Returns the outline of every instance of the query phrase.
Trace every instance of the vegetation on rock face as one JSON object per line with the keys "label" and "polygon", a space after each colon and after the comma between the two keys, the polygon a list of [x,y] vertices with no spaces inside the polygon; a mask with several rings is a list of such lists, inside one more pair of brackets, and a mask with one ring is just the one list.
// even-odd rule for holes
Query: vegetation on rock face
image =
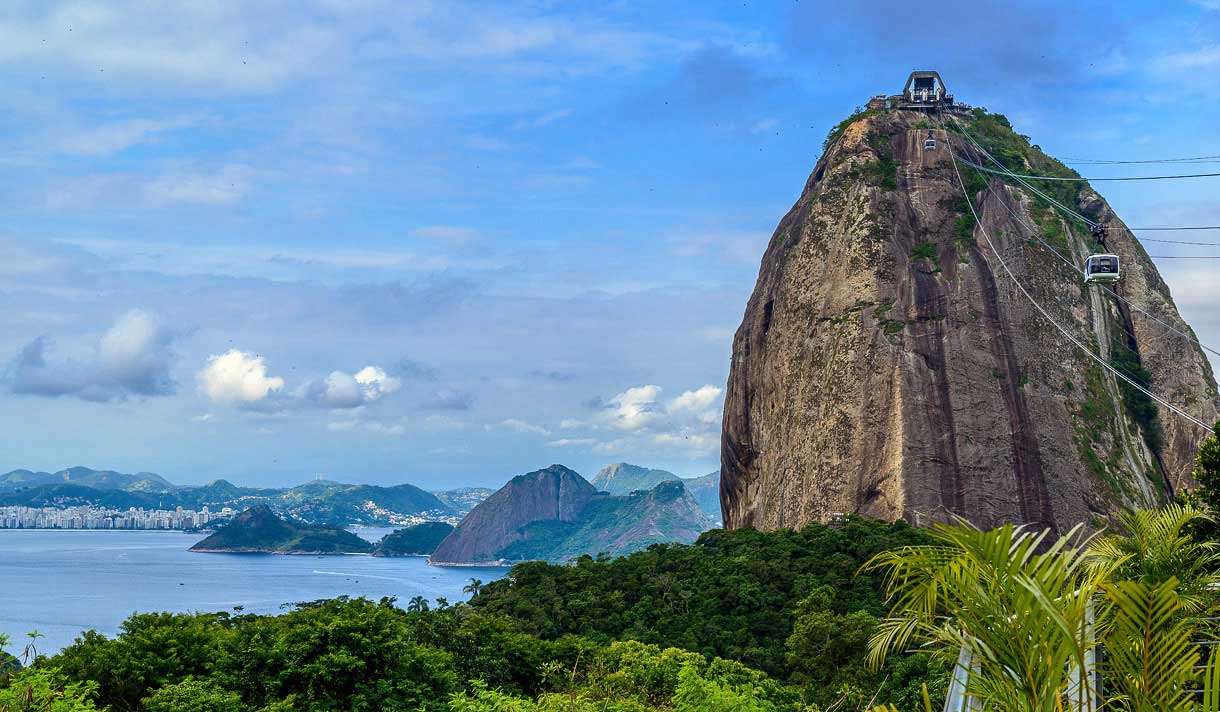
{"label": "vegetation on rock face", "polygon": [[374,548],[371,543],[346,530],[301,524],[280,519],[265,505],[258,505],[234,517],[232,521],[220,527],[212,534],[191,547],[192,551],[214,551],[286,553],[370,553]]}
{"label": "vegetation on rock face", "polygon": [[648,491],[636,491],[624,496],[598,496],[591,500],[573,521],[548,521],[531,523],[525,527],[526,535],[497,552],[496,558],[512,561],[534,560],[563,561],[585,554],[602,554],[618,556],[642,549],[654,544],[674,542],[691,543],[713,523],[686,492],[683,484],[676,479],[663,481]]}
{"label": "vegetation on rock face", "polygon": [[598,490],[577,473],[565,467],[556,465],[517,477],[475,508],[433,552],[433,562],[462,564],[535,560],[561,561],[587,554],[621,555],[661,542],[693,542],[701,532],[711,527],[712,520],[686,492],[682,481],[673,475],[651,489],[614,497]]}

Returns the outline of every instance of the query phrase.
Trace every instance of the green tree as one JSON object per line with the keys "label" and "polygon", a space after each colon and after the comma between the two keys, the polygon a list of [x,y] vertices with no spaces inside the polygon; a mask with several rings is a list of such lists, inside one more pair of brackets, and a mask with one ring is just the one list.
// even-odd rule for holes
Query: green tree
{"label": "green tree", "polygon": [[68,681],[59,670],[51,668],[40,668],[23,670],[12,675],[0,689],[0,712],[93,712],[97,710],[93,700],[97,685],[87,681]]}
{"label": "green tree", "polygon": [[1198,541],[1191,535],[1192,527],[1214,521],[1212,515],[1189,506],[1170,504],[1160,509],[1127,511],[1118,514],[1118,532],[1097,539],[1090,547],[1090,553],[1098,565],[1112,569],[1113,576],[1123,580],[1142,582],[1154,587],[1172,580],[1177,582],[1175,588],[1182,610],[1188,614],[1201,614],[1216,605],[1215,591],[1220,582],[1220,542]]}
{"label": "green tree", "polygon": [[865,569],[886,571],[886,589],[894,603],[889,617],[880,623],[870,645],[870,661],[878,666],[890,652],[920,641],[953,658],[963,646],[972,653],[978,669],[971,673],[968,691],[986,708],[1011,712],[1055,712],[1079,706],[1082,687],[1073,685],[1070,671],[1086,669],[1086,656],[1097,644],[1087,632],[1090,601],[1099,596],[1110,570],[1092,565],[1084,550],[1073,545],[1078,529],[1052,542],[1048,532],[1032,535],[1011,525],[984,532],[964,523],[956,526],[938,525],[932,530],[936,543],[878,553]]}
{"label": "green tree", "polygon": [[255,617],[244,621],[226,641],[216,681],[223,687],[240,693],[252,707],[269,705],[294,696],[299,700],[294,709],[310,712],[337,710],[364,712],[413,709],[441,705],[458,686],[453,661],[449,653],[412,641],[403,615],[388,598],[377,603],[341,598],[304,604],[286,614],[273,617]]}
{"label": "green tree", "polygon": [[94,681],[98,687],[98,701],[103,706],[110,706],[119,711],[139,709],[142,700],[158,687],[179,682],[188,677],[207,677],[222,659],[221,651],[229,632],[227,614],[192,614],[151,613],[133,615],[122,623],[120,636],[110,639],[94,631],[88,631],[56,656],[55,663],[69,679]]}
{"label": "green tree", "polygon": [[144,700],[144,708],[149,712],[246,712],[250,709],[243,703],[240,694],[226,690],[209,681],[194,678],[162,687]]}
{"label": "green tree", "polygon": [[1214,424],[1212,434],[1203,440],[1199,447],[1195,462],[1195,467],[1192,474],[1198,486],[1196,491],[1200,498],[1212,512],[1220,512],[1220,419]]}

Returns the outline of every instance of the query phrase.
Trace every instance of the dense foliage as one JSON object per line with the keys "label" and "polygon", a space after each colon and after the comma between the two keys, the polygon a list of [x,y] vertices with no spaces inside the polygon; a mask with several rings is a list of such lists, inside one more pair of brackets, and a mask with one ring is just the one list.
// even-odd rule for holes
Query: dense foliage
{"label": "dense foliage", "polygon": [[484,585],[472,581],[473,602],[453,605],[414,600],[405,609],[388,600],[339,599],[300,604],[278,617],[219,613],[133,615],[114,639],[90,631],[69,647],[0,682],[0,702],[27,689],[60,701],[21,709],[177,712],[262,712],[296,710],[610,711],[699,710],[777,711],[860,710],[884,701],[914,711],[923,681],[943,691],[944,671],[923,654],[896,656],[877,672],[865,665],[867,641],[885,608],[876,575],[853,576],[860,565],[881,550],[927,542],[926,534],[909,526],[852,519],[837,528],[814,525],[798,532],[711,531],[692,546],[662,545],[615,560],[583,558],[570,565],[527,564],[516,567],[508,579]]}
{"label": "dense foliage", "polygon": [[425,522],[420,524],[396,530],[387,535],[378,543],[373,555],[390,557],[399,556],[427,555],[432,553],[444,538],[454,530],[454,526],[445,522]]}
{"label": "dense foliage", "polygon": [[371,553],[374,547],[370,542],[342,528],[313,525],[278,518],[267,505],[256,505],[238,515],[230,522],[218,528],[209,536],[195,544],[191,549],[201,551],[252,551],[290,553]]}

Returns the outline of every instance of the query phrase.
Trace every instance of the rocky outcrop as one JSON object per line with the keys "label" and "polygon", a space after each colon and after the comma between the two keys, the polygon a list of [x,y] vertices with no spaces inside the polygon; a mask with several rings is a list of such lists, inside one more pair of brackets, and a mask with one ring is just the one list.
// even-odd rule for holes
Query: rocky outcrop
{"label": "rocky outcrop", "polygon": [[545,469],[514,477],[509,483],[475,507],[432,553],[432,563],[475,563],[496,561],[500,549],[525,536],[524,526],[537,521],[572,522],[597,493],[596,489],[576,472],[561,465],[553,465]]}
{"label": "rocky outcrop", "polygon": [[603,491],[616,495],[624,495],[636,490],[650,490],[661,482],[677,480],[678,476],[668,471],[648,468],[626,463],[615,463],[606,466],[595,475],[591,482],[598,490]]}
{"label": "rocky outcrop", "polygon": [[441,565],[507,564],[527,560],[563,561],[583,555],[621,555],[659,543],[691,543],[714,523],[675,476],[645,490],[634,490],[623,496],[600,492],[577,473],[559,464],[517,477],[473,509],[433,552],[430,563]]}
{"label": "rocky outcrop", "polygon": [[[1108,228],[1108,249],[1123,259],[1123,278],[1115,295],[1089,286],[1042,241],[1079,266],[1093,245],[1086,226],[998,178],[961,166],[966,193],[980,217],[976,223],[967,207],[948,148],[979,164],[988,159],[920,112],[894,110],[863,113],[832,135],[800,198],[778,226],[763,258],[757,283],[735,337],[723,419],[721,497],[726,527],[793,528],[843,511],[922,524],[961,515],[984,527],[1012,521],[1065,529],[1079,522],[1097,522],[1121,506],[1155,504],[1189,483],[1194,448],[1205,432],[1160,408],[1159,412],[1059,332],[1052,319],[1105,362],[1148,382],[1149,389],[1206,422],[1214,421],[1220,409],[1213,372],[1197,344],[1165,327],[1189,333],[1152,261],[1098,194],[1076,182],[1054,184],[1055,196]],[[1014,169],[1075,175],[1012,131],[1003,117],[978,112],[963,118],[968,130]],[[1043,315],[1018,288],[1017,281],[1048,311]],[[939,147],[926,151],[922,143],[933,128]]]}

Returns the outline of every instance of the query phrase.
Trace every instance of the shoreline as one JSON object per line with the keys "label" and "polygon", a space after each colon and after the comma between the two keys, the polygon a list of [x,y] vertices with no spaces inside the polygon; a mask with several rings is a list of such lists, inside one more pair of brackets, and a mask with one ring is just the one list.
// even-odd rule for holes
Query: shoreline
{"label": "shoreline", "polygon": [[500,560],[485,562],[433,562],[429,556],[428,565],[431,566],[453,568],[510,568],[518,562],[506,562]]}
{"label": "shoreline", "polygon": [[23,531],[32,532],[67,532],[90,533],[137,533],[198,534],[215,530],[189,530],[161,528],[157,529],[131,529],[125,528],[109,529],[68,528],[52,527],[0,527],[0,532],[19,532]]}
{"label": "shoreline", "polygon": [[187,550],[192,553],[220,553],[243,554],[263,554],[297,556],[373,556],[372,552],[299,551],[301,550],[281,551],[252,548],[198,548],[192,547]]}

